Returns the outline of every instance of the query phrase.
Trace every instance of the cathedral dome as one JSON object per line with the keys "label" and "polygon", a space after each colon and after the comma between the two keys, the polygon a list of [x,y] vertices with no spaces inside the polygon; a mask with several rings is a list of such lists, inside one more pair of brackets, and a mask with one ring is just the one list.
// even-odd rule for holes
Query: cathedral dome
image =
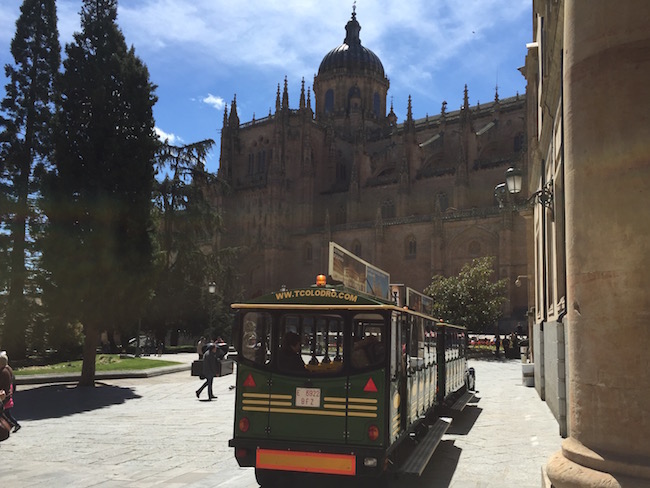
{"label": "cathedral dome", "polygon": [[318,70],[318,75],[342,70],[350,72],[369,72],[384,77],[384,69],[379,57],[370,50],[362,46],[359,35],[361,27],[356,18],[356,12],[353,11],[351,20],[346,24],[346,36],[344,43],[330,51],[323,59]]}

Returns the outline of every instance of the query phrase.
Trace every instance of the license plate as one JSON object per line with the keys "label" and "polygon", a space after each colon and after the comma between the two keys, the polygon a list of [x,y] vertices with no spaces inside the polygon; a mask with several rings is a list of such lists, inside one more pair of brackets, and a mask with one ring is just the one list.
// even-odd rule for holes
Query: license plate
{"label": "license plate", "polygon": [[320,407],[320,402],[321,390],[318,388],[296,388],[296,399],[295,403],[296,407]]}

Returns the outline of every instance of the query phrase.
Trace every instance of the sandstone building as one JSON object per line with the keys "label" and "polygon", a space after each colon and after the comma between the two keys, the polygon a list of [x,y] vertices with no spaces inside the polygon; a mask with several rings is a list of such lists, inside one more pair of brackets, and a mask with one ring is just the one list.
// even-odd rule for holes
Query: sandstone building
{"label": "sandstone building", "polygon": [[526,171],[526,96],[499,99],[498,91],[489,103],[470,105],[467,86],[464,91],[464,104],[457,110],[449,110],[445,101],[436,115],[414,120],[409,96],[406,120],[398,121],[391,104],[386,104],[390,81],[379,58],[361,43],[359,22],[354,11],[345,28],[345,41],[324,56],[310,90],[303,80],[297,108],[290,108],[287,79],[276,91],[275,111],[263,117],[240,123],[236,97],[224,114],[219,173],[218,205],[223,213],[225,231],[220,246],[240,246],[244,251],[240,266],[247,296],[254,296],[277,288],[311,283],[317,274],[326,272],[328,244],[332,240],[391,274],[391,280],[423,291],[435,274],[452,275],[475,257],[496,256],[496,276],[509,279],[509,295],[501,331],[526,322],[527,290],[513,286],[516,276],[527,274],[526,223],[513,198],[507,195],[500,206],[493,188],[504,180],[505,169],[515,165]]}
{"label": "sandstone building", "polygon": [[525,69],[529,115],[529,170],[526,176],[532,199],[546,191],[552,194],[551,205],[536,205],[530,223],[529,277],[535,357],[535,385],[555,415],[565,440],[546,466],[545,485],[556,487],[650,487],[650,387],[648,341],[650,298],[650,251],[650,191],[650,120],[648,113],[650,66],[650,3],[645,0],[629,0],[618,3],[605,0],[533,0],[533,42],[529,43]]}

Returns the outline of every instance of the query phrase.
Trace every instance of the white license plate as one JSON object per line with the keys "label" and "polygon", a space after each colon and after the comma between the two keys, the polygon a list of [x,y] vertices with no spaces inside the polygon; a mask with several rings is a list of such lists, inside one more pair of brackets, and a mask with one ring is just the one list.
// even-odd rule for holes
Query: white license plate
{"label": "white license plate", "polygon": [[295,403],[296,407],[320,407],[320,400],[321,390],[318,388],[296,388],[296,399]]}

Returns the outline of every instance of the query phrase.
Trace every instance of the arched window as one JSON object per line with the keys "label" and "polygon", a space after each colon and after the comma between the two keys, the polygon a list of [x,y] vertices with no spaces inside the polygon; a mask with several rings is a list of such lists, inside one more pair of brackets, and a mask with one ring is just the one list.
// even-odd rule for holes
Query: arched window
{"label": "arched window", "polygon": [[336,177],[337,181],[347,181],[347,169],[344,163],[340,161],[337,162],[336,171]]}
{"label": "arched window", "polygon": [[381,103],[379,94],[376,91],[373,96],[373,109],[375,116],[380,117],[380,115]]}
{"label": "arched window", "polygon": [[354,240],[352,246],[353,253],[358,257],[362,257],[361,254],[362,251],[361,244],[358,240]]}
{"label": "arched window", "polygon": [[417,254],[417,242],[415,236],[411,234],[411,235],[407,236],[405,240],[405,257],[408,259],[414,259]]}
{"label": "arched window", "polygon": [[446,211],[449,206],[449,199],[447,193],[443,192],[439,192],[437,195],[438,203],[440,207],[441,212],[442,212]]}
{"label": "arched window", "polygon": [[381,214],[383,219],[394,218],[395,216],[395,209],[394,202],[391,200],[385,200],[381,205]]}
{"label": "arched window", "polygon": [[337,225],[341,225],[346,223],[346,208],[344,205],[340,205],[342,206],[339,206],[336,212],[335,220],[335,224]]}
{"label": "arched window", "polygon": [[309,243],[305,243],[303,251],[303,255],[304,261],[309,263],[312,262],[313,258],[313,249],[312,244],[308,242]]}
{"label": "arched window", "polygon": [[479,256],[481,252],[481,245],[478,241],[473,241],[469,243],[468,248],[468,252],[470,256],[474,258]]}
{"label": "arched window", "polygon": [[328,89],[325,95],[325,113],[328,114],[333,112],[334,110],[334,93],[333,89]]}

